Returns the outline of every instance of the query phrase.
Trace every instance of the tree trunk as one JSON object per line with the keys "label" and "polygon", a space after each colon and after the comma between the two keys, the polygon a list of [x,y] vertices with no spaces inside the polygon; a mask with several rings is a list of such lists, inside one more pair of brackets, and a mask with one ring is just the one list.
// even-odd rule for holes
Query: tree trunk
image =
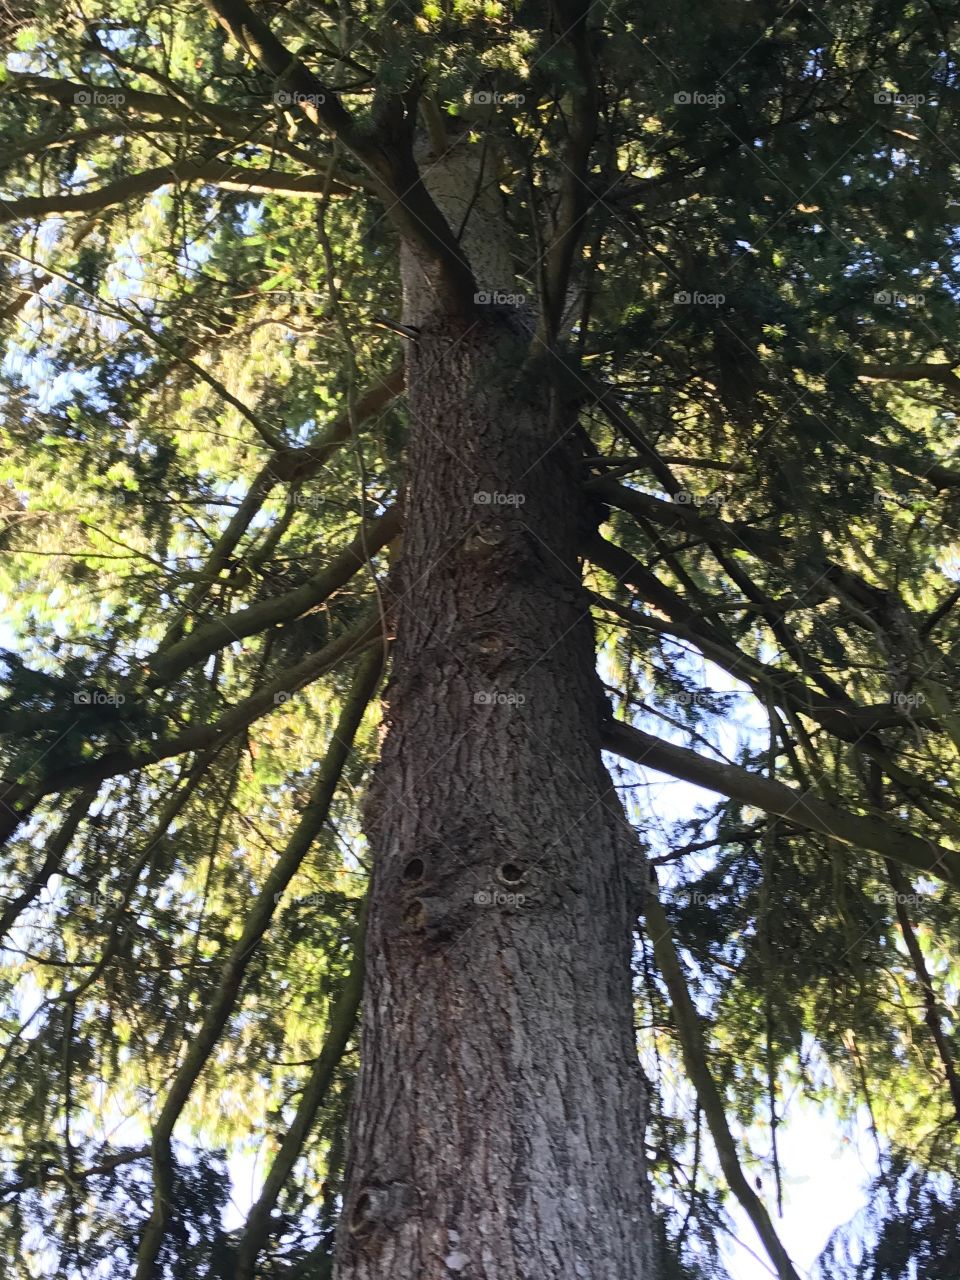
{"label": "tree trunk", "polygon": [[595,670],[594,638],[577,557],[590,522],[573,444],[575,415],[526,361],[528,329],[510,308],[478,307],[477,318],[455,329],[426,313],[408,364],[410,436],[404,543],[389,591],[396,632],[385,741],[366,812],[374,866],[368,934],[362,1053],[335,1273],[340,1280],[652,1280],[654,1269],[643,1149],[645,1104],[635,1045],[630,958],[640,851],[600,757],[600,722],[608,710]]}

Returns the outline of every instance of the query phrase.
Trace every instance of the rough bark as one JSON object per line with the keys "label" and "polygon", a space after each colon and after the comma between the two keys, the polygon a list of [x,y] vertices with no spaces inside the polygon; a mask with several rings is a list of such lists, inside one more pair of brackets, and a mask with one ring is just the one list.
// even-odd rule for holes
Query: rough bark
{"label": "rough bark", "polygon": [[454,330],[441,319],[425,320],[409,366],[410,453],[404,545],[390,586],[396,630],[386,738],[366,812],[374,859],[359,1083],[338,1245],[337,1280],[573,1280],[649,1280],[654,1275],[643,1152],[644,1098],[633,1029],[630,957],[640,851],[601,761],[600,726],[606,706],[595,671],[594,639],[577,556],[589,518],[569,434],[573,419],[523,363],[529,340],[524,323],[512,312],[482,307],[473,323]]}

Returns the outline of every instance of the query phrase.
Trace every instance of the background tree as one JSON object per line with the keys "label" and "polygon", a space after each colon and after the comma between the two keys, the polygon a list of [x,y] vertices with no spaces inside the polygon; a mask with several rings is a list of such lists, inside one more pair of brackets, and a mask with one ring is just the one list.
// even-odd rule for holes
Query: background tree
{"label": "background tree", "polygon": [[[956,1058],[958,827],[956,328],[956,14],[946,5],[478,4],[271,6],[208,0],[206,7],[4,10],[0,113],[5,341],[0,548],[5,602],[0,820],[4,841],[1,1237],[9,1275],[316,1276],[338,1276],[603,1276],[716,1274],[728,1192],[743,1204],[781,1277],[795,1275],[771,1221],[782,1183],[776,1132],[798,1092],[851,1121],[866,1106],[879,1156],[871,1212],[830,1243],[824,1276],[951,1275],[960,1088]],[[647,792],[648,769],[704,788],[718,799],[690,812]],[[356,1032],[367,936],[362,1055]],[[239,1180],[258,1157],[253,1202]]]}

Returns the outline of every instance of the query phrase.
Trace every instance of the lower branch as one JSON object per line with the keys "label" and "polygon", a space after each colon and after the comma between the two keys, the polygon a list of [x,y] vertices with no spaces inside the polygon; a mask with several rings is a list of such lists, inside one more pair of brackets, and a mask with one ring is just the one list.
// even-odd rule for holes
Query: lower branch
{"label": "lower branch", "polygon": [[922,991],[925,1021],[937,1050],[958,1122],[960,1122],[960,1081],[948,1039],[944,1034],[942,1025],[943,1011],[939,1005],[923,952],[913,927],[907,907],[912,888],[909,880],[905,877],[896,863],[886,860],[887,871],[894,897],[896,914],[906,948]]}
{"label": "lower branch", "polygon": [[379,647],[363,657],[339,719],[309,803],[284,850],[268,876],[237,939],[223,965],[219,986],[212,996],[204,1018],[174,1079],[152,1130],[154,1182],[153,1210],[141,1238],[135,1280],[154,1280],[156,1262],[172,1211],[173,1174],[171,1141],[174,1127],[236,1004],[245,970],[271,921],[279,896],[288,886],[328,818],[330,805],[364,713],[375,691],[382,669],[383,653]]}
{"label": "lower branch", "polygon": [[356,947],[352,967],[330,1016],[328,1035],[301,1097],[297,1111],[264,1182],[260,1195],[250,1211],[237,1250],[235,1280],[253,1280],[258,1256],[268,1236],[271,1214],[281,1190],[302,1150],[316,1115],[328,1093],[337,1067],[342,1059],[355,1028],[363,991],[365,906],[358,924]]}
{"label": "lower branch", "polygon": [[727,1123],[722,1097],[710,1071],[701,1022],[689,993],[666,914],[658,897],[655,873],[652,869],[646,897],[646,922],[660,973],[668,990],[687,1075],[695,1087],[700,1104],[708,1123],[727,1184],[746,1212],[776,1269],[779,1280],[800,1280],[778,1236],[767,1211],[747,1180],[740,1166],[734,1140]]}

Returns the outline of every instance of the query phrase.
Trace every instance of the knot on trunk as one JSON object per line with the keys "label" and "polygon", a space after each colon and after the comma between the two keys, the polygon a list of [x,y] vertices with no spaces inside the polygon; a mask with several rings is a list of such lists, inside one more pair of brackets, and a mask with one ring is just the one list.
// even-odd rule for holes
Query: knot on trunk
{"label": "knot on trunk", "polygon": [[463,546],[464,553],[473,558],[481,558],[492,557],[502,551],[509,537],[509,529],[505,522],[497,520],[487,520],[469,532],[464,539]]}
{"label": "knot on trunk", "polygon": [[401,923],[403,931],[410,936],[419,938],[428,948],[445,945],[464,929],[466,923],[463,903],[439,893],[432,893],[411,898],[402,908]]}
{"label": "knot on trunk", "polygon": [[481,671],[489,671],[498,667],[510,657],[513,646],[510,639],[504,632],[486,627],[474,631],[466,637],[466,647],[468,654],[480,668]]}
{"label": "knot on trunk", "polygon": [[394,1229],[412,1212],[414,1201],[414,1191],[406,1182],[394,1182],[387,1184],[369,1184],[362,1188],[355,1201],[348,1220],[350,1234],[356,1238],[362,1238],[371,1234],[379,1228]]}

